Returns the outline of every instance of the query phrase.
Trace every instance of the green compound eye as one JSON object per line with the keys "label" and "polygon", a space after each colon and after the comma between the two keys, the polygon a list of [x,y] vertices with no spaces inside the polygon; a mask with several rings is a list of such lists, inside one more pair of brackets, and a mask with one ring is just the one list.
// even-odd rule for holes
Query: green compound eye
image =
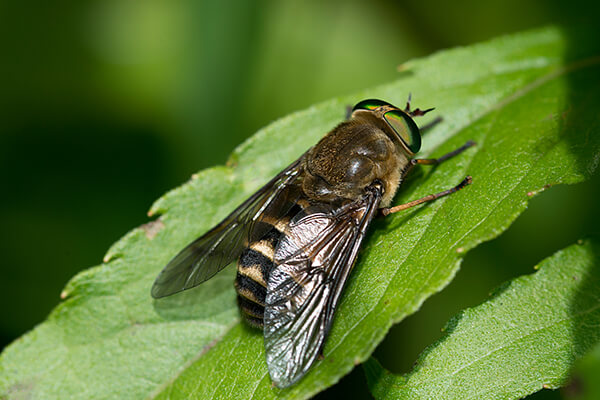
{"label": "green compound eye", "polygon": [[393,110],[384,114],[384,119],[400,138],[406,147],[415,155],[420,150],[421,144],[421,136],[418,127],[409,115],[399,110]]}
{"label": "green compound eye", "polygon": [[380,100],[374,99],[367,99],[369,100],[364,100],[355,105],[352,110],[353,111],[360,109],[367,110],[373,110],[379,107],[384,106],[388,106],[395,107],[390,104],[386,102]]}

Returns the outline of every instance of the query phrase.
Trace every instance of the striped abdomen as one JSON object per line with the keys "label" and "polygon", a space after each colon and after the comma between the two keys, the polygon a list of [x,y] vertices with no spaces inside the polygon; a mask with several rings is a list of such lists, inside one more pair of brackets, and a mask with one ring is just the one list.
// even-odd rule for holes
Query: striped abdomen
{"label": "striped abdomen", "polygon": [[276,247],[292,216],[297,215],[310,203],[303,199],[299,199],[289,211],[286,216],[277,221],[271,221],[266,215],[258,224],[268,224],[271,229],[258,241],[250,243],[246,249],[242,252],[237,262],[237,273],[234,285],[238,294],[238,302],[242,315],[250,325],[260,328],[263,328],[263,319],[268,279],[274,265],[273,260]]}
{"label": "striped abdomen", "polygon": [[280,231],[273,227],[261,240],[250,244],[242,253],[239,258],[237,264],[237,275],[235,281],[235,287],[238,294],[238,303],[243,316],[251,325],[258,327],[263,327],[263,318],[268,278],[273,266],[273,260],[275,248],[281,235]]}

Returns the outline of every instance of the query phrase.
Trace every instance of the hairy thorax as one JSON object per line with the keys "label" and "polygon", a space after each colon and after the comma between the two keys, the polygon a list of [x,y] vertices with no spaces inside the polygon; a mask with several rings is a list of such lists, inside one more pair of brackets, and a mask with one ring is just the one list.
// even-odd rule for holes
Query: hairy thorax
{"label": "hairy thorax", "polygon": [[340,125],[326,136],[314,147],[310,150],[304,162],[305,174],[303,182],[303,189],[309,198],[319,201],[331,202],[342,199],[354,200],[360,197],[364,192],[365,188],[377,180],[384,183],[384,194],[381,205],[385,207],[389,205],[399,185],[402,174],[408,163],[408,157],[398,144],[394,143],[388,135],[376,127],[349,121]]}

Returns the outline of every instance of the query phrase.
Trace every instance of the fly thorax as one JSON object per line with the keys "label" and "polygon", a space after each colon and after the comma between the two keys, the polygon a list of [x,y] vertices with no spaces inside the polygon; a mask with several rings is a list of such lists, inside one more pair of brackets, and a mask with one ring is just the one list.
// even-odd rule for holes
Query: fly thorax
{"label": "fly thorax", "polygon": [[400,173],[407,161],[405,156],[399,152],[398,148],[386,134],[380,130],[371,127],[355,126],[350,129],[342,124],[343,129],[334,130],[331,134],[322,139],[309,153],[305,163],[306,174],[303,181],[303,189],[310,198],[321,201],[330,201],[341,198],[353,200],[364,194],[365,188],[377,180],[384,183],[384,200],[390,201],[398,186],[400,178]]}

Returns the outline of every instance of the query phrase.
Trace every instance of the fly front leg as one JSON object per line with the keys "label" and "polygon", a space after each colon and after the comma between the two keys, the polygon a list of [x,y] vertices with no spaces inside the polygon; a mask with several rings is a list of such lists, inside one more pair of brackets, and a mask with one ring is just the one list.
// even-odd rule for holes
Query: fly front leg
{"label": "fly front leg", "polygon": [[473,140],[469,140],[462,146],[457,149],[442,156],[438,158],[432,159],[414,159],[410,160],[411,166],[419,164],[424,165],[436,165],[441,163],[457,155],[476,144]]}
{"label": "fly front leg", "polygon": [[423,125],[419,127],[419,131],[422,133],[425,133],[431,129],[436,125],[442,122],[443,120],[443,118],[439,116],[433,120],[428,123]]}
{"label": "fly front leg", "polygon": [[405,210],[423,203],[431,201],[448,195],[456,192],[463,188],[472,183],[472,177],[468,175],[465,179],[456,186],[450,189],[437,193],[429,195],[413,201],[392,207],[388,208],[381,208],[380,211],[383,216],[386,216],[390,214]]}
{"label": "fly front leg", "polygon": [[411,159],[409,163],[406,168],[402,172],[402,177],[406,176],[412,169],[416,164],[425,165],[437,165],[461,153],[472,146],[476,145],[475,141],[469,140],[464,145],[453,151],[446,154],[438,158],[428,159]]}

